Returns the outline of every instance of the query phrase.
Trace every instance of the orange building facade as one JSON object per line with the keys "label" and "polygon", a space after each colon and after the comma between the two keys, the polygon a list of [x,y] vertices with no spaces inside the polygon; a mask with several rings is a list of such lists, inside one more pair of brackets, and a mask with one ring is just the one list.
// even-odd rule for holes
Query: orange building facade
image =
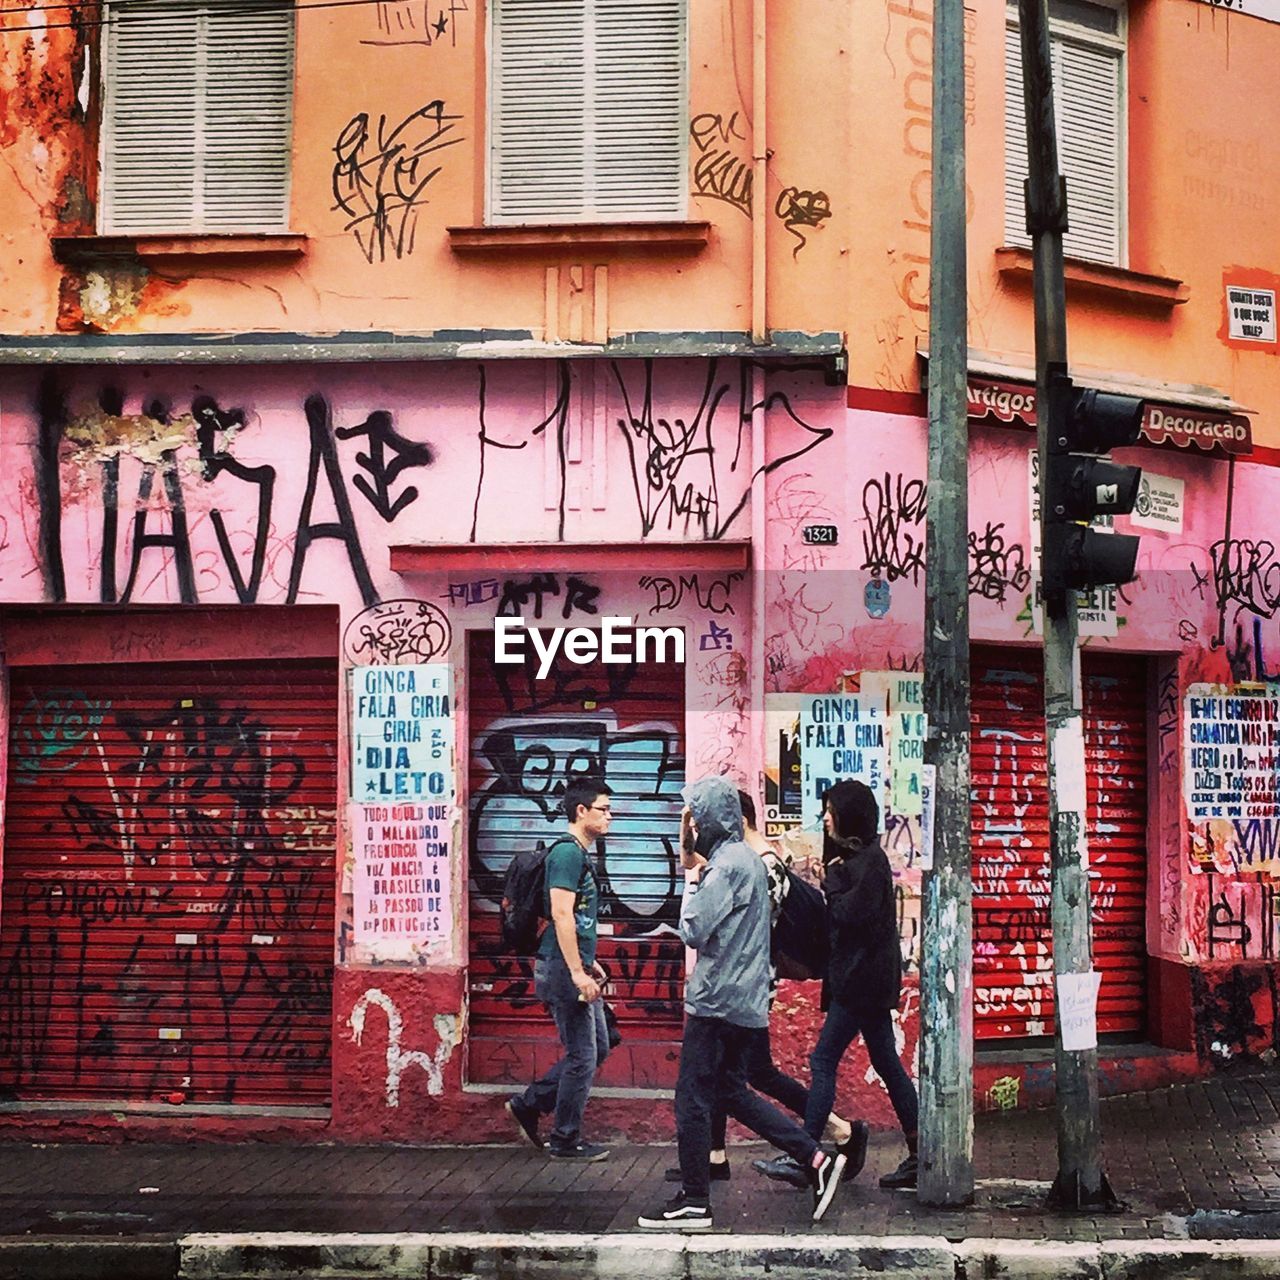
{"label": "orange building facade", "polygon": [[[603,944],[624,1039],[602,1070],[593,1111],[600,1128],[667,1134],[686,956],[673,929],[681,891],[673,847],[684,780],[725,772],[758,797],[769,833],[806,866],[822,787],[843,775],[871,779],[881,798],[909,984],[899,1026],[909,1061],[918,1041],[919,891],[926,864],[920,797],[932,21],[924,0],[864,10],[837,0],[416,0],[284,7],[129,1],[3,16],[0,196],[0,635],[5,683],[0,928],[0,1122],[10,1126],[412,1140],[503,1136],[502,1098],[556,1053],[523,958],[503,952],[495,924],[503,870],[514,852],[556,832],[558,788],[572,772],[608,780],[618,818],[599,859]],[[1265,2],[1055,0],[1051,10],[1072,224],[1068,264],[1070,351],[1076,380],[1144,396],[1143,500],[1116,528],[1142,535],[1137,583],[1086,600],[1083,660],[1102,1086],[1116,1092],[1280,1048],[1275,921],[1280,573],[1271,508],[1280,493],[1273,133],[1280,27]],[[966,9],[968,130],[975,1008],[980,1106],[1048,1100],[1053,1009],[1039,676],[1030,256],[1020,223],[1016,21],[1001,3]],[[507,619],[602,634],[617,619],[679,633],[681,660],[501,659],[493,635]],[[820,1016],[813,984],[787,983],[775,1011],[776,1044],[801,1074]],[[888,1100],[857,1058],[842,1083],[844,1108],[888,1122]]]}

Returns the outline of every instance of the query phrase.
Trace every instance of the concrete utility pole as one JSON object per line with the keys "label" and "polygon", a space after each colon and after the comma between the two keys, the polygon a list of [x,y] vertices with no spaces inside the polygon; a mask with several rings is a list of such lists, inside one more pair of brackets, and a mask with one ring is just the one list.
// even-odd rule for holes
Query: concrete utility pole
{"label": "concrete utility pole", "polygon": [[[1056,1010],[1062,1015],[1062,976],[1088,973],[1093,970],[1086,830],[1086,783],[1076,595],[1068,590],[1064,609],[1044,607],[1045,724],[1048,768],[1053,940]],[[1046,482],[1049,473],[1048,442],[1065,425],[1056,421],[1049,386],[1051,374],[1068,369],[1063,239],[1067,226],[1066,183],[1059,172],[1047,0],[1018,0],[1029,164],[1026,194],[1027,226],[1033,245],[1042,568],[1048,544]],[[1065,1050],[1062,1016],[1055,1017],[1056,1106],[1059,1167],[1048,1201],[1054,1207],[1094,1210],[1113,1206],[1116,1200],[1102,1169],[1096,1050]]]}
{"label": "concrete utility pole", "polygon": [[970,789],[970,673],[968,575],[968,375],[963,0],[934,0],[933,49],[928,488],[926,544],[926,617],[924,655],[924,704],[927,717],[926,763],[935,767],[933,869],[924,873],[921,963],[921,1109],[918,1194],[924,1204],[955,1207],[972,1201],[973,1077],[972,896]]}

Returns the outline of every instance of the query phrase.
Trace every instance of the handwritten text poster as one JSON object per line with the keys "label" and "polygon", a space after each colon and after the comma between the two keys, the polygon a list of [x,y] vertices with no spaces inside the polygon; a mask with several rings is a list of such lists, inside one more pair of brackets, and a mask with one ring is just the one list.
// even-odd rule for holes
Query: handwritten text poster
{"label": "handwritten text poster", "polygon": [[1280,816],[1280,696],[1262,691],[1211,685],[1191,685],[1186,700],[1184,751],[1185,792],[1191,821],[1226,819],[1275,819]]}
{"label": "handwritten text poster", "polygon": [[447,937],[452,929],[450,839],[454,793],[454,732],[449,668],[445,663],[355,668],[351,671],[353,798],[351,806],[353,921],[356,942],[378,959],[411,959],[422,944]]}
{"label": "handwritten text poster", "polygon": [[887,794],[886,714],[880,699],[859,695],[835,693],[805,696],[801,700],[800,728],[802,773],[801,811],[803,825],[815,828],[821,824],[822,796],[834,783],[846,778],[861,780],[875,793],[883,814]]}

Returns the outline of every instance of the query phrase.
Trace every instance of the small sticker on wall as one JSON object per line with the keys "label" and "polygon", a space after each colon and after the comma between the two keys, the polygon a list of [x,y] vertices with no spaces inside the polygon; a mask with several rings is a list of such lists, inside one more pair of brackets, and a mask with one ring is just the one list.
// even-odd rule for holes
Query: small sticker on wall
{"label": "small sticker on wall", "polygon": [[182,1039],[182,1032],[180,1028],[166,1028],[162,1027],[157,1030],[158,1039],[166,1041],[177,1041]]}
{"label": "small sticker on wall", "polygon": [[885,579],[874,578],[865,586],[864,597],[865,607],[869,616],[876,619],[886,616],[890,610],[891,594],[889,583]]}
{"label": "small sticker on wall", "polygon": [[175,935],[175,945],[180,946],[193,946],[198,945],[198,935],[190,933],[180,933]]}
{"label": "small sticker on wall", "polygon": [[1132,526],[1171,533],[1181,533],[1183,528],[1184,492],[1185,486],[1182,480],[1151,473],[1144,470],[1141,477],[1138,495],[1134,509],[1129,518]]}

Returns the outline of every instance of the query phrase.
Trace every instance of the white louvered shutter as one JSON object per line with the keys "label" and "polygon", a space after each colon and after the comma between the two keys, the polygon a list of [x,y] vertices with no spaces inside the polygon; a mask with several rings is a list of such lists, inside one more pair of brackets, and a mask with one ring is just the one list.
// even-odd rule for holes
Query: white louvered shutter
{"label": "white louvered shutter", "polygon": [[490,222],[505,223],[675,219],[685,217],[686,55],[686,0],[494,0],[492,11],[492,64],[490,118]]}
{"label": "white louvered shutter", "polygon": [[172,4],[146,0],[110,6],[106,55],[102,153],[101,228],[106,233],[165,233],[287,230],[289,214],[290,141],[293,82],[294,16],[292,5],[248,8],[234,3]]}
{"label": "white louvered shutter", "polygon": [[[1083,42],[1054,31],[1051,41],[1060,166],[1067,180],[1070,230],[1064,238],[1064,252],[1069,256],[1115,265],[1123,265],[1124,249],[1124,135],[1121,49]],[[1028,172],[1019,31],[1010,25],[1006,33],[1005,150],[1005,215],[1006,243],[1026,246],[1031,242],[1026,232],[1023,184]]]}

